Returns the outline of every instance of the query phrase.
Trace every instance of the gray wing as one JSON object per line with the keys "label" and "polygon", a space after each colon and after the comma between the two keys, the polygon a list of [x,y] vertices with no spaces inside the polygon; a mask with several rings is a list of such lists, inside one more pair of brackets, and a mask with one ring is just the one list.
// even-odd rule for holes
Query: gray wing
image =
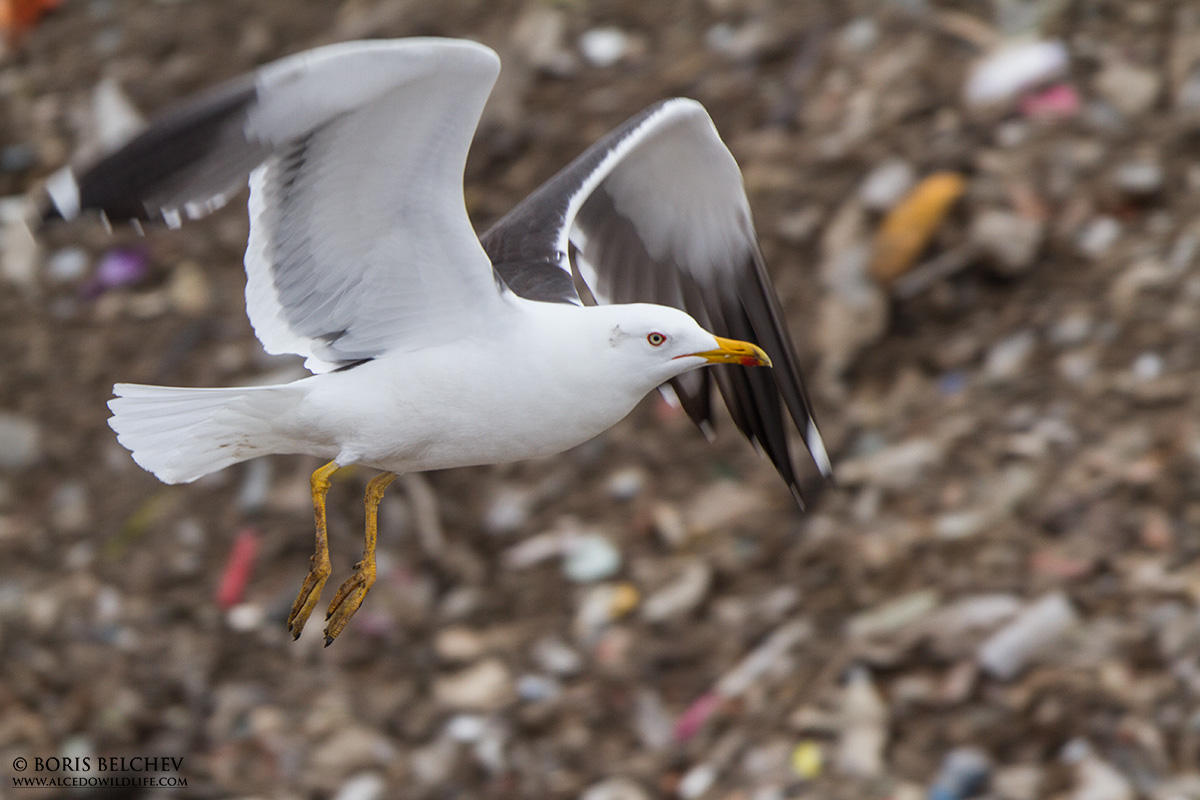
{"label": "gray wing", "polygon": [[398,345],[413,347],[473,329],[503,306],[494,274],[467,217],[462,189],[465,159],[479,116],[499,70],[498,57],[485,46],[462,40],[410,39],[336,44],[282,59],[199,97],[162,117],[129,143],[79,174],[67,169],[49,180],[46,188],[58,214],[69,219],[84,209],[97,209],[112,221],[163,218],[173,226],[223,205],[250,178],[250,234],[246,255],[248,315],[267,352],[301,354],[315,372],[379,355]]}
{"label": "gray wing", "polygon": [[831,478],[832,470],[814,418],[797,358],[757,243],[739,169],[702,106],[693,100],[674,99],[651,106],[608,134],[523,201],[481,238],[496,270],[514,292],[533,300],[580,303],[571,278],[569,253],[598,303],[652,302],[683,309],[713,333],[758,343],[775,363],[771,370],[717,367],[695,371],[672,381],[673,391],[692,420],[707,433],[712,430],[711,384],[714,380],[737,428],[768,456],[797,499],[802,503],[798,478],[790,454],[788,434],[794,424],[822,474]]}

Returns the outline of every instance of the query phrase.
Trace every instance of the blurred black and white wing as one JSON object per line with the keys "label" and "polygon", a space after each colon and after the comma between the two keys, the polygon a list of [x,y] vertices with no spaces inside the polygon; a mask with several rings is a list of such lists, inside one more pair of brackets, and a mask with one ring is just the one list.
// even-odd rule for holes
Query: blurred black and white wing
{"label": "blurred black and white wing", "polygon": [[409,39],[332,45],[285,58],[206,93],[163,116],[126,145],[80,173],[65,169],[48,181],[47,191],[59,215],[69,218],[88,208],[101,211],[110,221],[164,218],[171,226],[219,208],[249,180],[251,230],[246,255],[248,315],[267,352],[301,354],[316,373],[381,354],[397,346],[416,347],[457,335],[501,302],[492,269],[466,214],[462,186],[465,160],[480,114],[500,68],[496,54],[485,46],[462,40]]}
{"label": "blurred black and white wing", "polygon": [[738,429],[768,456],[799,501],[801,488],[790,455],[785,407],[823,476],[830,477],[832,470],[813,416],[794,348],[759,250],[739,168],[701,105],[690,99],[673,99],[650,107],[609,133],[517,206],[481,238],[496,270],[513,291],[527,298],[555,302],[581,303],[573,286],[569,253],[596,300],[603,303],[654,302],[683,309],[715,334],[756,342],[770,355],[775,368],[766,370],[719,367],[695,371],[672,381],[673,391],[692,420],[707,433],[712,430],[711,383],[714,379]]}

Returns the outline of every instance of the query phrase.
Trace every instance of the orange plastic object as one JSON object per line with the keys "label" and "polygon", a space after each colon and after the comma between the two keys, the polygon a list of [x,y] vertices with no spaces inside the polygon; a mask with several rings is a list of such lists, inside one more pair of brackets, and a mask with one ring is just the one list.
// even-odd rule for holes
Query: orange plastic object
{"label": "orange plastic object", "polygon": [[63,0],[0,0],[0,31],[10,43],[18,42],[27,32],[33,28],[44,14],[56,8],[62,4]]}
{"label": "orange plastic object", "polygon": [[879,282],[890,283],[909,270],[927,245],[956,200],[961,196],[965,188],[965,179],[957,173],[941,172],[929,176],[921,182],[885,217],[876,237],[870,271]]}

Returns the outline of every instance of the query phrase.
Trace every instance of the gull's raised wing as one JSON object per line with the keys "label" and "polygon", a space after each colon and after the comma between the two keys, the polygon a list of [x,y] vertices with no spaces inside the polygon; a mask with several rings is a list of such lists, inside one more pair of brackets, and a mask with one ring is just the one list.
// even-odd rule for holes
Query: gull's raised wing
{"label": "gull's raised wing", "polygon": [[479,116],[499,70],[499,59],[488,47],[470,42],[427,38],[331,45],[274,62],[171,110],[120,149],[81,172],[64,170],[48,180],[47,191],[58,214],[68,218],[95,208],[112,221],[163,218],[172,226],[219,208],[250,178],[250,235],[246,253],[248,315],[267,352],[303,354],[316,372],[379,355],[398,345],[417,346],[473,329],[490,306],[500,305],[494,274],[466,214],[462,185],[465,160]]}
{"label": "gull's raised wing", "polygon": [[714,379],[738,429],[768,456],[799,502],[801,492],[789,449],[786,409],[823,476],[831,477],[830,464],[815,422],[793,346],[758,246],[739,168],[701,105],[693,100],[673,99],[648,108],[605,136],[511,211],[481,238],[498,274],[514,292],[534,300],[580,303],[571,278],[569,254],[574,252],[576,268],[599,303],[652,302],[681,308],[715,334],[758,343],[775,363],[771,370],[718,367],[695,371],[672,381],[674,391],[690,418],[706,432],[713,426],[710,381]]}

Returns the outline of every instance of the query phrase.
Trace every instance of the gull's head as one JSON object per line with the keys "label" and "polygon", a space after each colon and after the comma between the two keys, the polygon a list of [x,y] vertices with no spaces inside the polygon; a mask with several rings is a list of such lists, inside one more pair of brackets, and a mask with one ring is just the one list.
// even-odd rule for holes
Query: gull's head
{"label": "gull's head", "polygon": [[630,304],[594,307],[590,310],[600,313],[606,331],[609,354],[627,365],[629,369],[645,375],[651,387],[692,369],[713,364],[739,364],[747,366],[771,366],[771,361],[762,349],[752,343],[719,337],[707,331],[685,312],[669,307],[650,304]]}

